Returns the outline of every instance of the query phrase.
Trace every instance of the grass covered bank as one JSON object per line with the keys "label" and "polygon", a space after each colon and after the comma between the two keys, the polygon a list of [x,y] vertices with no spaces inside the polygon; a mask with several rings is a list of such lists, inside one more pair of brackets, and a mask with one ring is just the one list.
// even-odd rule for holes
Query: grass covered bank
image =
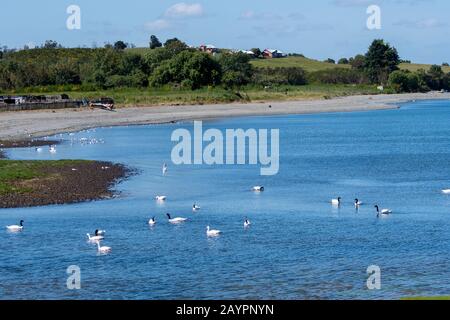
{"label": "grass covered bank", "polygon": [[79,160],[33,161],[0,160],[0,208],[10,208],[72,203],[107,198],[113,196],[112,186],[129,175],[130,171],[122,165],[105,162]]}
{"label": "grass covered bank", "polygon": [[54,95],[64,93],[69,94],[71,98],[78,99],[86,98],[93,99],[103,96],[112,97],[119,107],[130,106],[171,105],[185,105],[242,102],[277,101],[318,99],[326,99],[337,97],[355,95],[376,94],[380,93],[374,85],[354,85],[336,84],[332,85],[320,84],[309,84],[311,85],[294,86],[286,85],[263,88],[259,86],[246,86],[239,89],[231,90],[227,90],[221,87],[207,87],[196,90],[185,89],[169,87],[157,88],[121,88],[106,90],[84,90],[84,88],[79,86],[60,86],[38,87],[30,88],[17,92],[13,91],[7,92],[11,94],[41,94]]}

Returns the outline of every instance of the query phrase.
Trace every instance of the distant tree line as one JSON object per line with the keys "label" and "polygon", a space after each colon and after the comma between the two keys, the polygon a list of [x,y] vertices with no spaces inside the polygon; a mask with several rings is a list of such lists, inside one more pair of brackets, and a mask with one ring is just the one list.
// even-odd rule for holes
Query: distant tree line
{"label": "distant tree line", "polygon": [[[402,62],[396,49],[382,40],[374,40],[365,55],[339,59],[337,64],[350,66],[346,68],[338,67],[309,73],[298,67],[254,68],[250,62],[252,58],[248,54],[225,52],[213,55],[189,47],[182,41],[176,38],[169,39],[163,43],[153,34],[149,42],[150,51],[126,50],[135,46],[120,40],[100,48],[64,48],[56,42],[49,40],[37,48],[16,51],[0,46],[0,90],[18,90],[31,87],[62,86],[93,90],[126,87],[158,87],[165,86],[180,87],[194,90],[207,86],[222,86],[229,88],[251,85],[262,86],[320,84],[381,84],[389,87],[396,92],[411,92],[433,90],[450,89],[450,74],[446,74],[440,66],[432,66],[430,70],[421,70],[414,72],[399,70],[398,66]],[[254,57],[262,57],[261,49],[253,48]],[[335,60],[329,58],[326,62],[336,64]],[[289,55],[303,57],[303,55],[294,53]]]}

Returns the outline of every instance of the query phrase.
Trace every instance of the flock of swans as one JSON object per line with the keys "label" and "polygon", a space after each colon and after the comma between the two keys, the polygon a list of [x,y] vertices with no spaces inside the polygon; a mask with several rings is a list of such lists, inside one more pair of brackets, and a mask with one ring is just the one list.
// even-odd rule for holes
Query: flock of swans
{"label": "flock of swans", "polygon": [[[384,216],[386,216],[392,214],[392,210],[390,209],[380,209],[379,205],[375,204],[377,205],[374,205],[375,208],[377,213],[377,217]],[[340,207],[342,203],[342,199],[343,198],[339,197],[336,199],[332,199],[331,202],[332,205],[338,207]],[[359,209],[365,203],[361,202],[357,197],[354,201],[354,205],[356,209]]]}
{"label": "flock of swans", "polygon": [[[98,253],[103,254],[107,254],[111,252],[113,248],[106,246],[102,246],[101,243],[105,238],[106,231],[96,229],[93,235],[87,233],[88,242],[96,244]],[[172,217],[170,213],[166,213],[169,224],[181,224],[189,220],[183,217]],[[24,221],[20,220],[19,224],[6,226],[6,229],[10,232],[21,232],[24,228]],[[206,228],[206,237],[217,237],[221,235],[223,231],[219,230],[213,229],[208,225]],[[378,217],[391,215],[393,211],[390,209],[381,209],[379,205],[374,205]],[[340,207],[342,203],[342,198],[340,197],[331,200],[332,206]],[[263,186],[253,186],[251,191],[259,193],[265,190]],[[357,210],[364,204],[357,197],[354,201],[354,205]],[[157,202],[164,202],[167,200],[167,196],[159,195],[154,198]],[[155,216],[148,220],[148,226],[155,226],[157,222]],[[251,226],[251,222],[246,216],[243,224],[245,229]],[[164,163],[162,170],[163,176],[167,175],[168,168],[167,164]],[[200,211],[201,207],[194,203],[191,210],[194,212]],[[450,189],[444,189],[441,193],[450,195]],[[56,153],[56,148],[52,146],[48,149],[52,153]],[[36,152],[42,152],[42,148],[36,148]]]}

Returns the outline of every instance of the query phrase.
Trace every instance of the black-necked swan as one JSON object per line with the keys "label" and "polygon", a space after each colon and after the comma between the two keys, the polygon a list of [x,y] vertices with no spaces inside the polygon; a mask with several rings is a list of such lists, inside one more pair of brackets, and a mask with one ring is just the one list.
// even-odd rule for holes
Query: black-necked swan
{"label": "black-necked swan", "polygon": [[96,230],[94,235],[92,236],[88,233],[87,232],[88,241],[92,242],[96,242],[104,239],[104,237],[102,235],[98,235],[98,230]]}
{"label": "black-necked swan", "polygon": [[162,202],[160,201],[164,201],[168,198],[165,196],[157,196],[156,195],[155,200]]}
{"label": "black-necked swan", "polygon": [[105,230],[97,230],[99,229],[95,230],[95,235],[98,236],[103,236],[107,233],[106,232]]}
{"label": "black-necked swan", "polygon": [[245,217],[244,224],[245,229],[246,228],[250,226],[251,224],[250,220],[249,220],[246,218]]}
{"label": "black-necked swan", "polygon": [[42,147],[36,147],[35,150],[36,152],[41,153],[43,151]]}
{"label": "black-necked swan", "polygon": [[175,224],[182,223],[188,220],[186,219],[188,218],[175,217],[177,218],[171,218],[171,216],[168,212],[166,215],[167,215],[169,223]]}
{"label": "black-necked swan", "polygon": [[338,199],[332,199],[331,201],[332,205],[337,205],[338,207],[341,203],[341,197],[336,198]]}
{"label": "black-necked swan", "polygon": [[98,252],[101,253],[108,253],[112,251],[112,248],[107,246],[102,246],[100,245],[100,241],[95,242],[97,243]]}
{"label": "black-necked swan", "polygon": [[360,206],[364,204],[356,198],[355,201],[354,205],[358,208]]}
{"label": "black-necked swan", "polygon": [[381,215],[388,215],[392,213],[393,212],[389,209],[384,209],[380,210],[378,205],[375,205],[375,207],[377,211],[377,217],[379,217]]}
{"label": "black-necked swan", "polygon": [[264,187],[262,186],[254,186],[252,189],[252,191],[257,192],[262,192],[264,191]]}
{"label": "black-necked swan", "polygon": [[446,189],[442,190],[442,193],[446,194],[450,194],[450,189]]}
{"label": "black-necked swan", "polygon": [[162,174],[165,175],[166,175],[168,168],[167,164],[165,163],[164,162],[162,169]]}
{"label": "black-necked swan", "polygon": [[193,211],[197,211],[201,209],[200,206],[199,206],[195,204],[194,204],[192,209]]}
{"label": "black-necked swan", "polygon": [[150,226],[154,226],[156,224],[156,220],[155,217],[152,217],[148,222],[148,223]]}
{"label": "black-necked swan", "polygon": [[210,229],[210,226],[207,226],[207,230],[206,233],[208,237],[212,237],[219,236],[222,232],[219,230]]}
{"label": "black-necked swan", "polygon": [[13,232],[15,232],[22,231],[24,227],[23,226],[24,221],[22,220],[20,220],[19,225],[14,225],[6,226],[7,230]]}
{"label": "black-necked swan", "polygon": [[55,146],[51,146],[49,149],[49,152],[52,153],[56,153],[56,147]]}

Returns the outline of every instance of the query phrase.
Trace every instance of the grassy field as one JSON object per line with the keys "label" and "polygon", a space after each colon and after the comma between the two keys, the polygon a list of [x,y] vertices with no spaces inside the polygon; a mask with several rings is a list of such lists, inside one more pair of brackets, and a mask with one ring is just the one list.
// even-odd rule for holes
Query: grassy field
{"label": "grassy field", "polygon": [[[405,70],[414,71],[412,72],[417,71],[421,69],[426,70],[426,71],[430,69],[431,65],[429,64],[413,64],[403,63],[401,64],[400,65],[400,69]],[[450,71],[450,67],[442,67],[442,68],[445,73],[449,73]]]}
{"label": "grassy field", "polygon": [[54,91],[32,89],[26,92],[11,92],[11,94],[40,94],[55,95],[65,91],[72,99],[95,99],[102,96],[112,97],[115,101],[118,107],[135,106],[162,105],[181,105],[204,104],[230,103],[234,102],[302,100],[317,99],[326,99],[335,97],[362,94],[375,94],[379,93],[375,86],[363,85],[313,85],[295,86],[279,86],[268,89],[250,86],[242,88],[239,90],[227,90],[221,87],[216,87],[204,88],[194,91],[169,88],[156,89],[154,88],[145,88],[141,89],[133,88],[128,88],[109,90],[87,91],[69,91],[55,88]]}
{"label": "grassy field", "polygon": [[41,169],[52,167],[56,168],[66,166],[79,164],[86,161],[76,160],[44,161],[22,161],[4,160],[0,160],[0,195],[11,193],[23,193],[30,192],[31,189],[23,187],[18,187],[18,184],[25,181],[45,177]]}
{"label": "grassy field", "polygon": [[350,65],[328,63],[302,57],[285,57],[287,58],[267,59],[257,59],[250,61],[254,66],[258,68],[269,67],[300,67],[309,72],[319,71],[328,69],[339,68],[350,68]]}

